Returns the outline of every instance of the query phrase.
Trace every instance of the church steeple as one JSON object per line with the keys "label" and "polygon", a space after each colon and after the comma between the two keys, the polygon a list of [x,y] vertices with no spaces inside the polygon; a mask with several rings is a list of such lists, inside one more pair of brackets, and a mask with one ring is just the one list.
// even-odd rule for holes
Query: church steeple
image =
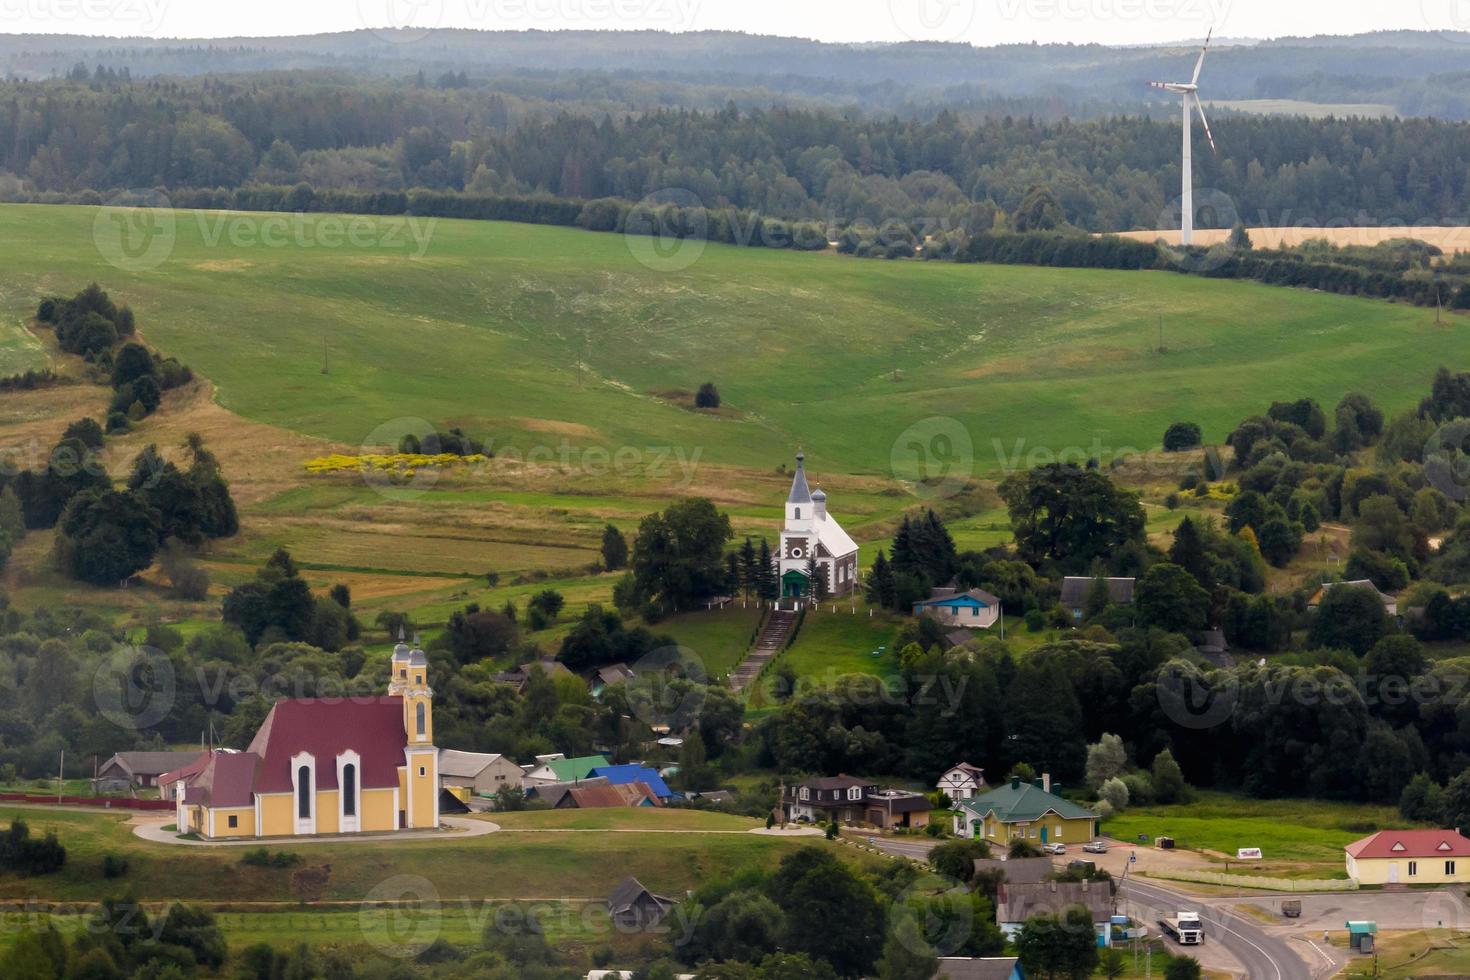
{"label": "church steeple", "polygon": [[796,456],[796,470],[788,500],[788,504],[809,503],[812,499],[807,482],[804,470],[804,453],[798,452]]}

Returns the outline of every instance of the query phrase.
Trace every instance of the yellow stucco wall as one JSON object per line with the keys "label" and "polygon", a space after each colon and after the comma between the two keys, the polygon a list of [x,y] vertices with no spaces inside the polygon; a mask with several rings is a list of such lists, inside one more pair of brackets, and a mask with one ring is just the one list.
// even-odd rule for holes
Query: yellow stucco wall
{"label": "yellow stucco wall", "polygon": [[294,823],[292,806],[293,800],[292,793],[263,795],[258,797],[262,812],[262,836],[286,836],[294,834]]}
{"label": "yellow stucco wall", "polygon": [[[1061,843],[1080,844],[1091,840],[1095,835],[1094,821],[1090,819],[1064,819],[1051,812],[1038,820],[1025,824],[1004,824],[993,818],[987,820],[983,831],[985,839],[1002,843],[1021,837],[1035,844],[1048,843]],[[1041,831],[1043,827],[1047,830],[1044,841]]]}
{"label": "yellow stucco wall", "polygon": [[[253,808],[217,808],[212,811],[213,823],[213,838],[222,838],[255,836],[255,813]],[[229,825],[229,816],[237,817],[237,827],[232,829]]]}
{"label": "yellow stucco wall", "polygon": [[[409,755],[410,766],[407,776],[412,785],[412,812],[410,816],[410,824],[415,828],[428,828],[436,826],[435,815],[436,798],[439,790],[437,775],[436,752],[426,752]],[[424,773],[421,777],[420,768]]]}
{"label": "yellow stucco wall", "polygon": [[316,832],[322,834],[337,833],[340,829],[338,814],[338,790],[318,790],[315,801],[316,809]]}
{"label": "yellow stucco wall", "polygon": [[[1355,860],[1349,856],[1347,860],[1348,875],[1362,884],[1388,884],[1395,876],[1390,873],[1396,871],[1396,881],[1401,884],[1463,883],[1470,880],[1470,858],[1444,858],[1440,857]],[[1453,863],[1454,872],[1446,872],[1446,861]],[[1411,875],[1411,862],[1414,866]]]}
{"label": "yellow stucco wall", "polygon": [[364,832],[373,832],[388,831],[396,829],[397,814],[394,805],[394,791],[390,789],[363,789],[359,810],[360,824]]}

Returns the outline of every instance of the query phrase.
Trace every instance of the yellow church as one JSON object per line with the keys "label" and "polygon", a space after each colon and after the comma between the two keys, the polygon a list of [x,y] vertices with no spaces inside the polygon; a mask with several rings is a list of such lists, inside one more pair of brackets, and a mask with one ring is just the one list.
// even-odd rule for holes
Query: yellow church
{"label": "yellow church", "polygon": [[432,725],[432,691],[427,682],[427,660],[423,650],[410,648],[400,639],[391,658],[391,674],[387,696],[278,700],[245,751],[210,750],[186,766],[158,778],[164,797],[175,800],[178,830],[209,839],[306,836],[436,828],[439,824],[439,783]]}

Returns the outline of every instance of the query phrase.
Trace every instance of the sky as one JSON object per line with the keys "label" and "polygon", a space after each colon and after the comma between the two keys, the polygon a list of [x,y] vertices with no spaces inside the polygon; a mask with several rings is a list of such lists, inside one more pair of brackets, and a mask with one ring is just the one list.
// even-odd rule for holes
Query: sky
{"label": "sky", "polygon": [[588,29],[730,30],[841,42],[928,40],[958,41],[979,45],[1027,42],[1142,44],[1197,38],[1213,27],[1217,35],[1234,38],[1265,38],[1291,35],[1346,34],[1385,29],[1470,30],[1470,0],[0,0],[0,32],[208,38],[237,36],[290,35],[384,27],[459,27],[491,30]]}

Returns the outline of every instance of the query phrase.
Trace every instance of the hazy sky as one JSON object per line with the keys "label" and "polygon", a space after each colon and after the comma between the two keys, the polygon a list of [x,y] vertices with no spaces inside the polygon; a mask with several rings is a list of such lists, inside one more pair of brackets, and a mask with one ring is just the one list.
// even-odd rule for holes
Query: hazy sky
{"label": "hazy sky", "polygon": [[497,30],[577,28],[594,29],[731,30],[842,41],[959,40],[979,45],[1027,41],[1058,42],[1146,43],[1196,37],[1213,25],[1217,34],[1239,37],[1353,33],[1381,29],[1470,29],[1470,0],[0,0],[0,33],[64,33],[190,37],[303,34],[371,27],[464,27]]}

